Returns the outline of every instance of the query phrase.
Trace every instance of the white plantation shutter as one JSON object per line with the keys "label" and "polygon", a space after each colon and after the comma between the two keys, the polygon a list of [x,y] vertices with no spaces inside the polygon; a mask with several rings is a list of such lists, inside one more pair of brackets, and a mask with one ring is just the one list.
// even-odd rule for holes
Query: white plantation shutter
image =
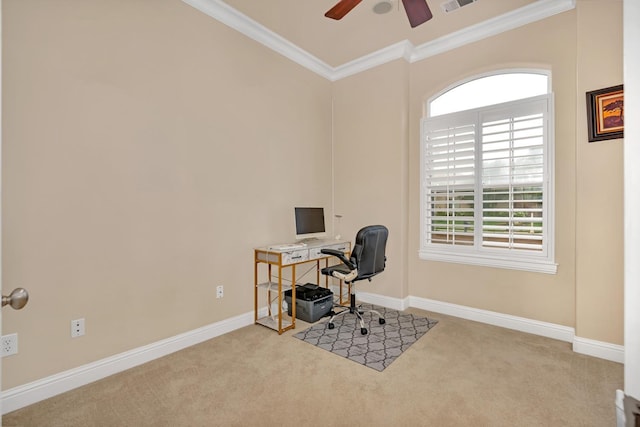
{"label": "white plantation shutter", "polygon": [[545,157],[546,103],[542,100],[525,102],[520,101],[515,105],[508,105],[480,113],[482,127],[480,144],[482,148],[482,245],[487,247],[542,251],[545,237],[544,224]]}
{"label": "white plantation shutter", "polygon": [[[422,124],[421,149],[422,166],[421,171],[421,258],[472,263],[555,273],[551,240],[552,232],[551,204],[552,140],[550,131],[552,104],[552,95],[544,95],[522,100],[424,119]],[[530,266],[538,262],[542,267]]]}
{"label": "white plantation shutter", "polygon": [[464,245],[473,245],[474,241],[476,167],[475,162],[476,138],[476,126],[473,120],[475,115],[456,114],[455,116],[441,117],[433,120],[423,129],[424,137],[423,155],[424,191],[424,228],[427,241],[439,244]]}

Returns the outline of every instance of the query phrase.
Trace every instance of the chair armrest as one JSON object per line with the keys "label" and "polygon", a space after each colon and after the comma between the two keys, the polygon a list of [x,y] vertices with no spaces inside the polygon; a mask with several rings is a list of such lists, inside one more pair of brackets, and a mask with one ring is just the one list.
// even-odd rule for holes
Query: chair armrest
{"label": "chair armrest", "polygon": [[332,249],[321,249],[321,253],[334,256],[340,259],[349,269],[350,270],[355,270],[356,266],[348,259],[346,257],[344,253],[338,250]]}

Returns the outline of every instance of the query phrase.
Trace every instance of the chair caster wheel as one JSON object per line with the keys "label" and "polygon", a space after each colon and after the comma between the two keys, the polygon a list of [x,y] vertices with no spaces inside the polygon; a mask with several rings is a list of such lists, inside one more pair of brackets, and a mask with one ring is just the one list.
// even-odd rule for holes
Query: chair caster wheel
{"label": "chair caster wheel", "polygon": [[383,318],[379,318],[379,324],[382,325],[386,323],[385,319]]}
{"label": "chair caster wheel", "polygon": [[335,327],[336,326],[332,323],[328,323],[328,329],[334,329]]}
{"label": "chair caster wheel", "polygon": [[365,328],[361,328],[361,333],[362,335],[366,335],[368,332],[369,331]]}

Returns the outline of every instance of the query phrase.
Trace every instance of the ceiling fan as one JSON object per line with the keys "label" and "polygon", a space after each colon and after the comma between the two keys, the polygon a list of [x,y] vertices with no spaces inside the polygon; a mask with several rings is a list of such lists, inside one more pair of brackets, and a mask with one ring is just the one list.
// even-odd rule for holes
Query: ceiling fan
{"label": "ceiling fan", "polygon": [[[411,26],[413,28],[431,19],[433,16],[425,0],[402,0],[405,10]],[[325,16],[336,20],[340,20],[349,12],[363,0],[341,0],[329,10],[325,14]]]}

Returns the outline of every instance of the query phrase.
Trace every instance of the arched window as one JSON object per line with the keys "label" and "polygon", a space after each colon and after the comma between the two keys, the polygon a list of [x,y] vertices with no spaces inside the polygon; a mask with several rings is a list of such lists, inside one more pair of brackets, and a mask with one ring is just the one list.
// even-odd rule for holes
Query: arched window
{"label": "arched window", "polygon": [[453,85],[427,102],[427,116],[422,120],[421,139],[421,242],[420,255],[422,259],[454,262],[555,273],[553,234],[553,98],[550,92],[549,75],[545,72],[504,72],[481,76]]}
{"label": "arched window", "polygon": [[531,72],[525,71],[510,71],[492,74],[457,83],[452,87],[450,87],[427,102],[427,110],[430,117],[454,112],[467,110],[510,101],[551,93],[550,81],[548,72],[544,71]]}

